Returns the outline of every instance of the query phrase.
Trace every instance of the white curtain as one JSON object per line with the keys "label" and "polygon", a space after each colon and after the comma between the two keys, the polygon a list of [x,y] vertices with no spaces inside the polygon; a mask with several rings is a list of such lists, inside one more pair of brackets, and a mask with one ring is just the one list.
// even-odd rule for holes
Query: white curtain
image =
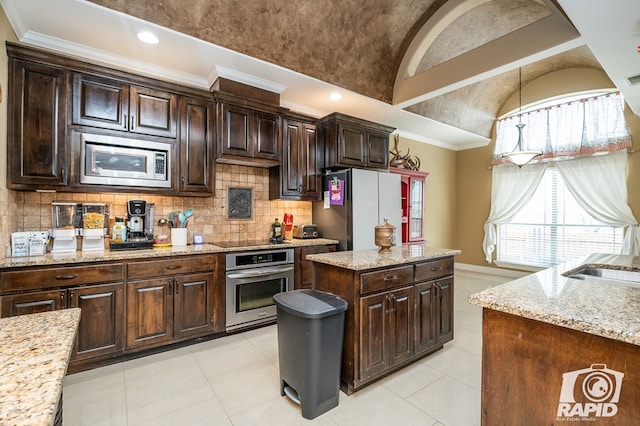
{"label": "white curtain", "polygon": [[538,163],[519,168],[515,166],[493,166],[492,174],[491,209],[484,227],[485,234],[483,242],[483,248],[487,262],[491,263],[497,239],[497,232],[496,225],[508,223],[515,214],[528,202],[535,192],[544,174],[546,163]]}
{"label": "white curtain", "polygon": [[537,157],[536,161],[546,158],[573,156],[627,149],[632,146],[632,142],[624,116],[624,101],[620,93],[616,92],[589,98],[580,99],[549,107],[510,116],[497,121],[496,142],[493,158],[493,164],[500,164],[506,162],[500,155],[513,150],[518,140],[518,131],[516,126],[520,121],[525,124],[523,131],[523,150],[534,150],[543,152],[542,156]]}
{"label": "white curtain", "polygon": [[627,227],[625,234],[622,254],[640,255],[640,228],[627,202],[626,174],[627,170],[627,151],[618,151],[605,155],[579,158],[567,161],[556,161],[556,166],[570,192],[582,208],[595,219],[610,226]]}

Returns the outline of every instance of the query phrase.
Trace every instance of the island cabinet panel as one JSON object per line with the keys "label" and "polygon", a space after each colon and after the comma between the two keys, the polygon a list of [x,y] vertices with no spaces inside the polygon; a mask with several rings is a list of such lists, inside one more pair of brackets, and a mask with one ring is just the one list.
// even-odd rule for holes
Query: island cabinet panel
{"label": "island cabinet panel", "polygon": [[314,261],[314,288],[336,294],[348,302],[348,308],[346,312],[341,377],[341,389],[349,394],[376,380],[413,362],[419,358],[442,348],[444,343],[453,338],[453,257],[449,257],[385,268],[357,270]]}
{"label": "island cabinet panel", "polygon": [[482,425],[533,425],[570,424],[637,425],[640,413],[640,346],[490,309],[483,308],[483,331],[481,421]]}

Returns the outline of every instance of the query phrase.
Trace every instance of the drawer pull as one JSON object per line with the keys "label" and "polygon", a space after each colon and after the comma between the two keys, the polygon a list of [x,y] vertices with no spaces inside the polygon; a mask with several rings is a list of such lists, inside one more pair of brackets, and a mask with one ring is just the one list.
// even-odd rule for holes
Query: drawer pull
{"label": "drawer pull", "polygon": [[182,268],[182,265],[170,265],[169,267],[168,265],[166,269],[171,270],[176,270]]}
{"label": "drawer pull", "polygon": [[396,275],[392,275],[394,276],[384,277],[383,280],[385,282],[392,281],[396,281],[398,280],[398,276]]}
{"label": "drawer pull", "polygon": [[431,271],[442,271],[444,268],[441,266],[432,266],[431,269]]}
{"label": "drawer pull", "polygon": [[55,276],[55,279],[58,280],[70,280],[74,279],[78,277],[78,274],[73,274],[75,275],[59,275]]}

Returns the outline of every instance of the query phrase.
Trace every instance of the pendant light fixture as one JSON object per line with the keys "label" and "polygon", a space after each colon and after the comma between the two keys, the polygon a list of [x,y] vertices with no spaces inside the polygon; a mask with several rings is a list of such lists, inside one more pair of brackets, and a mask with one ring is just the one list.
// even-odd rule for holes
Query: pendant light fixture
{"label": "pendant light fixture", "polygon": [[542,151],[522,151],[522,141],[523,137],[522,132],[525,125],[521,122],[522,120],[521,110],[522,104],[522,89],[521,66],[519,69],[519,122],[516,126],[518,130],[518,141],[513,151],[507,153],[503,153],[500,157],[507,159],[520,168],[524,165],[528,163],[534,158],[542,154]]}

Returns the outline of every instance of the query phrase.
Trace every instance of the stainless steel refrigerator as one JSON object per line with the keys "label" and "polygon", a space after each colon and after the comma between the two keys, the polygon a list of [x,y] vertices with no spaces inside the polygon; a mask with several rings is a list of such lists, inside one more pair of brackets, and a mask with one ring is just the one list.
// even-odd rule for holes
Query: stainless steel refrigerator
{"label": "stainless steel refrigerator", "polygon": [[330,182],[335,179],[344,182],[343,204],[330,204],[325,201],[312,202],[312,222],[318,226],[322,237],[340,240],[338,250],[352,250],[376,248],[375,241],[375,226],[382,224],[385,217],[391,225],[397,226],[397,245],[401,244],[400,232],[401,224],[401,186],[400,175],[391,173],[359,169],[346,169],[330,172],[323,177],[323,187],[326,197]]}

